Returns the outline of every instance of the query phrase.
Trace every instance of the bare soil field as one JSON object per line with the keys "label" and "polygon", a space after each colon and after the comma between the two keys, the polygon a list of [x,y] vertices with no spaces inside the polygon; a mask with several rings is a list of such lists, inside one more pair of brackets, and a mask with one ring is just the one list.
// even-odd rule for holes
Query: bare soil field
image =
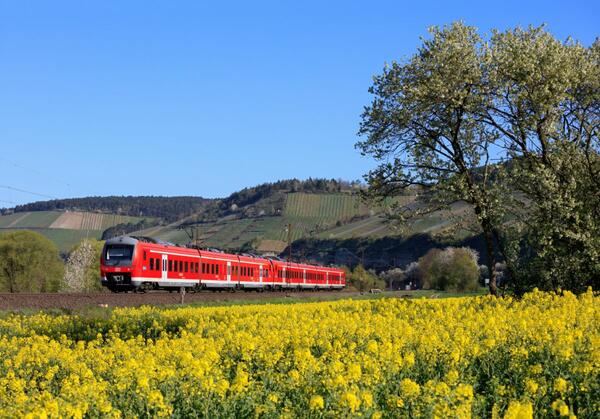
{"label": "bare soil field", "polygon": [[[181,295],[176,292],[157,291],[143,294],[135,293],[121,293],[117,294],[109,293],[77,294],[78,293],[66,294],[57,293],[49,294],[20,294],[0,293],[0,310],[41,309],[79,309],[92,306],[105,307],[122,307],[148,305],[168,305],[181,303]],[[289,297],[291,299],[320,298],[326,299],[345,298],[360,295],[360,292],[342,291],[296,292],[291,293],[281,292],[216,292],[204,291],[197,293],[185,293],[184,298],[185,303],[200,303],[205,302],[212,303],[255,300],[259,302],[263,300],[267,301]]]}
{"label": "bare soil field", "polygon": [[80,212],[65,212],[57,219],[50,225],[50,228],[61,229],[73,229],[77,230],[81,228],[84,216],[84,214]]}

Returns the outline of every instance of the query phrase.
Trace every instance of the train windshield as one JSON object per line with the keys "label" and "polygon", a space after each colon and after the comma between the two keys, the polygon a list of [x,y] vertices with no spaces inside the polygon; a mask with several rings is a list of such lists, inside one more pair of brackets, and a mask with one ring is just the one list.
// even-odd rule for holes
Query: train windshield
{"label": "train windshield", "polygon": [[127,266],[131,265],[132,258],[134,247],[133,245],[107,245],[105,249],[104,259],[105,265],[110,266]]}

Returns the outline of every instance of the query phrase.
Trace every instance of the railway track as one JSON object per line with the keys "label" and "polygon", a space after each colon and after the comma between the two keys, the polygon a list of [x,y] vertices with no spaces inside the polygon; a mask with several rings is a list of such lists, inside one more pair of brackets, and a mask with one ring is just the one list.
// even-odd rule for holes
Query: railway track
{"label": "railway track", "polygon": [[[177,304],[181,302],[181,296],[178,292],[158,291],[153,291],[145,293],[120,293],[116,294],[110,293],[74,293],[20,294],[0,293],[0,310],[43,309],[79,309],[93,306],[108,307],[129,307],[145,305],[164,305]],[[349,291],[313,291],[291,292],[258,292],[254,291],[222,292],[203,291],[194,293],[186,293],[184,297],[185,303],[230,301],[241,300],[266,300],[276,298],[283,298],[287,296],[297,298],[308,298],[318,296],[332,296],[349,297],[361,293]]]}

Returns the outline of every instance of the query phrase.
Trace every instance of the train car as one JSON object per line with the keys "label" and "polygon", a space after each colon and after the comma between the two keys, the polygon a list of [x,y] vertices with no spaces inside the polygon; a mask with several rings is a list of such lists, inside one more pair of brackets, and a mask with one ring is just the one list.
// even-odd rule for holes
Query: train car
{"label": "train car", "polygon": [[338,268],[301,264],[245,255],[240,255],[182,247],[144,237],[121,236],[106,241],[101,257],[101,284],[114,292],[134,290],[169,289],[184,287],[199,289],[246,289],[269,290],[298,289],[341,289],[345,287],[345,272]]}

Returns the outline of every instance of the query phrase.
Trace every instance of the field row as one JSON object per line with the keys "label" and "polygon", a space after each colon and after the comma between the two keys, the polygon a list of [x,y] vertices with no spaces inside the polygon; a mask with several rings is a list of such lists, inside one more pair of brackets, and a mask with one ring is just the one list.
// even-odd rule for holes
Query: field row
{"label": "field row", "polygon": [[12,315],[0,319],[0,410],[5,417],[21,417],[27,415],[136,417],[140,416],[213,417],[362,417],[374,418],[421,417],[500,417],[517,418],[573,416],[595,418],[600,410],[600,298],[589,292],[581,296],[532,293],[519,300],[479,297],[432,300],[389,299],[231,307],[160,309],[154,308],[114,309],[109,316],[87,317],[40,314],[30,316]]}
{"label": "field row", "polygon": [[361,203],[358,196],[342,194],[329,194],[325,195],[300,193],[293,193],[287,195],[284,215],[292,217],[302,217],[321,218],[339,220],[349,219],[355,216],[360,215],[367,214],[368,210],[365,205]]}
{"label": "field row", "polygon": [[29,228],[43,228],[60,229],[83,230],[102,230],[121,223],[134,222],[141,220],[141,218],[120,215],[85,212],[69,211],[65,212],[55,211],[41,211],[37,212],[26,212],[0,216],[0,228],[14,228],[18,229]]}

